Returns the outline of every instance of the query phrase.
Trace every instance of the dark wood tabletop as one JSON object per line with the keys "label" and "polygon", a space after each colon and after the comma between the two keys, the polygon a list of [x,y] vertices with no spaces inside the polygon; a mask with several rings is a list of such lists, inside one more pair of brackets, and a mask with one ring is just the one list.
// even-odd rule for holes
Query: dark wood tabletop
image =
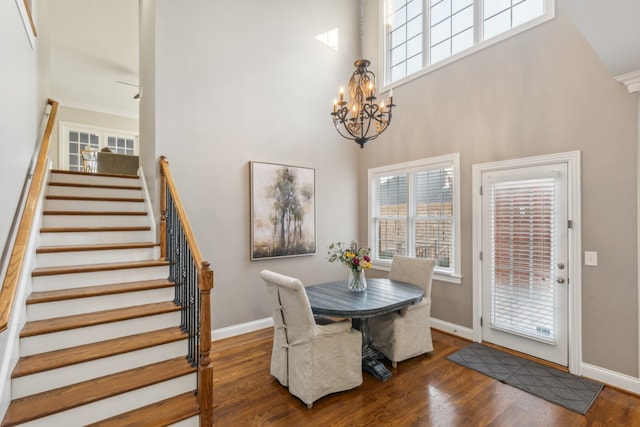
{"label": "dark wood tabletop", "polygon": [[346,280],[330,282],[305,287],[313,314],[321,316],[351,318],[366,318],[388,313],[419,302],[423,296],[423,290],[419,287],[408,283],[381,278],[367,278],[367,289],[363,292],[353,292],[348,289]]}

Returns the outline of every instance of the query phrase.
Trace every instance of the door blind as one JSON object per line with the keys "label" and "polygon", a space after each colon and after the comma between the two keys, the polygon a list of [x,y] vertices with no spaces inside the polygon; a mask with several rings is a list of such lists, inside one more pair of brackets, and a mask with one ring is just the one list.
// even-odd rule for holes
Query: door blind
{"label": "door blind", "polygon": [[555,343],[555,294],[554,243],[556,210],[554,178],[524,180],[492,183],[490,190],[490,214],[491,266],[491,327],[546,342]]}

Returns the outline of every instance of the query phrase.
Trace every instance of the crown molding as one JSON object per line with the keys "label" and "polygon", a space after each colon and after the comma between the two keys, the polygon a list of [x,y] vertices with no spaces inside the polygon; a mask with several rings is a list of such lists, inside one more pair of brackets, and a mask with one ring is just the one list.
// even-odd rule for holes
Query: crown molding
{"label": "crown molding", "polygon": [[615,77],[615,80],[627,86],[629,93],[638,92],[640,93],[640,69],[632,72],[628,73]]}

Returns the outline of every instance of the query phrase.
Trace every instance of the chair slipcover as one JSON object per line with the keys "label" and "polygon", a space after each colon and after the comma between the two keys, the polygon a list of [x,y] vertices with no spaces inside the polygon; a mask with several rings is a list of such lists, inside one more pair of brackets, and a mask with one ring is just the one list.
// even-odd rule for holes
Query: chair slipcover
{"label": "chair slipcover", "polygon": [[351,328],[351,321],[349,320],[320,325],[315,322],[304,287],[299,280],[270,271],[264,270],[259,274],[265,282],[270,296],[273,308],[274,334],[270,373],[283,385],[289,387],[289,392],[299,398],[310,408],[315,400],[330,393],[342,391],[356,387],[362,383],[362,340],[360,331]]}
{"label": "chair slipcover", "polygon": [[388,279],[405,282],[421,287],[424,291],[423,299],[418,303],[394,312],[370,318],[369,323],[373,346],[387,357],[395,367],[397,363],[415,356],[433,351],[432,339],[430,325],[431,293],[432,277],[436,260],[424,258],[416,258],[396,255],[393,259]]}

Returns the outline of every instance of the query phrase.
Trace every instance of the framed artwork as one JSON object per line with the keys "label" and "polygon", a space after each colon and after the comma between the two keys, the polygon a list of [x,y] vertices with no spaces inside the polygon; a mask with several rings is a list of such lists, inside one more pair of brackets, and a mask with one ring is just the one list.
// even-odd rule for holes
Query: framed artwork
{"label": "framed artwork", "polygon": [[251,260],[316,254],[315,186],[315,170],[311,168],[251,161],[250,165],[251,201]]}

